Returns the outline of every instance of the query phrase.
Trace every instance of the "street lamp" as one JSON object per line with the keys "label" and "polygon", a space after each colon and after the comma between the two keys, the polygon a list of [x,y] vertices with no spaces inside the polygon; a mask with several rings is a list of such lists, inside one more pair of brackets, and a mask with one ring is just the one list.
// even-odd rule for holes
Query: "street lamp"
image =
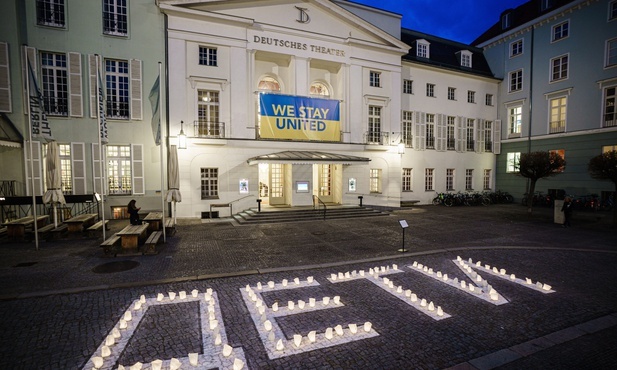
{"label": "street lamp", "polygon": [[181,121],[181,128],[180,132],[178,136],[178,148],[181,149],[186,149],[187,147],[187,138],[183,130],[183,121]]}

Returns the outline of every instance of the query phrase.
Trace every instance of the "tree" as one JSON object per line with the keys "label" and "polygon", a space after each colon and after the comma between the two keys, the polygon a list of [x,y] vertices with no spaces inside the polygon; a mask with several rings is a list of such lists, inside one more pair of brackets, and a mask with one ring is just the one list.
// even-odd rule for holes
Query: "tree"
{"label": "tree", "polygon": [[529,190],[527,194],[527,211],[530,216],[531,214],[536,182],[541,179],[557,175],[562,172],[565,165],[565,161],[562,156],[555,152],[541,151],[535,151],[537,152],[523,153],[521,154],[519,162],[516,166],[519,172],[519,175],[530,180]]}
{"label": "tree", "polygon": [[[613,195],[614,200],[617,193],[617,151],[613,150],[591,158],[588,164],[588,172],[592,178],[600,180],[608,180],[613,182],[615,186],[615,191]],[[613,223],[617,223],[617,207],[613,206]]]}

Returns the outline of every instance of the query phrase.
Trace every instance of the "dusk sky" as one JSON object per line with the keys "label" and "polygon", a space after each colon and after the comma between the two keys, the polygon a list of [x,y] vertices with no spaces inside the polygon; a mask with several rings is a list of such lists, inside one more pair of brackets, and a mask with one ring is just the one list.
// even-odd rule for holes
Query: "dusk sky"
{"label": "dusk sky", "polygon": [[402,26],[407,28],[452,40],[469,44],[500,19],[500,15],[504,10],[517,7],[529,0],[350,0],[354,2],[397,13],[402,15]]}

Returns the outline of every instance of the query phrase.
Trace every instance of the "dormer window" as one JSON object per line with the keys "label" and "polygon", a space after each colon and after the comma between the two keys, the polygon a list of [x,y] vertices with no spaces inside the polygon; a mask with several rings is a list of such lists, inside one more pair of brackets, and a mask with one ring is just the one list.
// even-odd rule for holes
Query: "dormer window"
{"label": "dormer window", "polygon": [[545,11],[552,7],[552,0],[541,0],[541,11]]}
{"label": "dormer window", "polygon": [[472,67],[472,53],[467,50],[463,50],[456,53],[458,57],[461,67],[465,67],[470,68]]}
{"label": "dormer window", "polygon": [[426,58],[430,58],[430,43],[423,39],[421,40],[417,40],[416,43],[416,55],[417,57]]}
{"label": "dormer window", "polygon": [[511,13],[509,12],[505,12],[507,13],[503,13],[501,17],[501,26],[502,30],[504,30],[510,27],[511,23]]}

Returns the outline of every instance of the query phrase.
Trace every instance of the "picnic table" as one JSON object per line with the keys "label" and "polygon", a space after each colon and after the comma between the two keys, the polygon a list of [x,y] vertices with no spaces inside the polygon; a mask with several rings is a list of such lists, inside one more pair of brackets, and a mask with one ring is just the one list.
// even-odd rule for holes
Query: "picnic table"
{"label": "picnic table", "polygon": [[82,231],[90,226],[94,224],[94,221],[98,215],[96,214],[83,214],[70,218],[63,222],[68,225],[68,232],[78,232]]}
{"label": "picnic table", "polygon": [[[34,223],[34,216],[28,216],[1,224],[7,227],[7,235],[10,237],[19,237],[23,238],[25,235],[26,227],[31,227]],[[42,215],[37,217],[37,228],[44,227],[47,223],[50,215]]]}
{"label": "picnic table", "polygon": [[130,249],[138,247],[139,240],[144,238],[147,233],[148,225],[143,224],[141,225],[129,225],[127,226],[116,234],[121,237],[121,244],[122,248]]}
{"label": "picnic table", "polygon": [[149,224],[148,230],[151,232],[161,230],[161,226],[162,222],[163,214],[162,212],[149,212],[148,214],[143,220]]}

